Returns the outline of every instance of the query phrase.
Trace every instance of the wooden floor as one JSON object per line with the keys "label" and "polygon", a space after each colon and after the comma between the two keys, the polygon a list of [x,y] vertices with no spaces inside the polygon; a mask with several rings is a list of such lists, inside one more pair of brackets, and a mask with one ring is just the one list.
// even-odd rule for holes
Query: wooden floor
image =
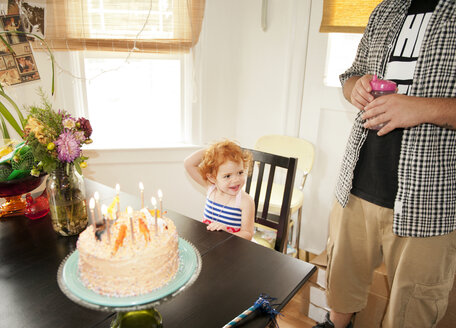
{"label": "wooden floor", "polygon": [[284,308],[281,312],[282,315],[277,315],[277,321],[280,328],[312,328],[317,323],[309,318],[299,313],[296,309],[298,309],[305,306],[298,297],[293,297],[290,301]]}

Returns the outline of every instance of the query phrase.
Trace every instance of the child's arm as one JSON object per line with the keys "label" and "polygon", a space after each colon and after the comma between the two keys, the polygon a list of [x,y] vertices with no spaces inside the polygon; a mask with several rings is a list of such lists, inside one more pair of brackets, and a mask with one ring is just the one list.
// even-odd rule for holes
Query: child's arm
{"label": "child's arm", "polygon": [[255,206],[253,198],[248,194],[243,191],[240,191],[243,193],[241,201],[242,218],[241,221],[241,230],[233,234],[251,241],[254,233],[254,222]]}
{"label": "child's arm", "polygon": [[207,188],[209,184],[207,180],[204,180],[199,171],[198,167],[202,160],[205,153],[205,149],[201,149],[193,153],[187,157],[184,161],[184,166],[186,170],[192,179],[200,185],[206,188]]}

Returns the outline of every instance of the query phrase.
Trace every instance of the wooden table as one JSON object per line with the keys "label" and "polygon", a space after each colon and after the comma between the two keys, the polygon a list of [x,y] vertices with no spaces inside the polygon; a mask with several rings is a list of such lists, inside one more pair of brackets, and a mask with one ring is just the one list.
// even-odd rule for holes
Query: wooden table
{"label": "wooden table", "polygon": [[[157,307],[163,317],[164,328],[174,328],[221,327],[253,304],[262,292],[277,298],[276,308],[279,312],[307,280],[316,269],[313,265],[279,253],[225,232],[207,232],[205,224],[182,215],[168,210],[168,215],[176,224],[179,235],[193,244],[200,252],[202,259],[202,270],[196,282],[186,290],[173,299]],[[13,217],[0,220],[0,327],[109,327],[111,321],[114,317],[114,313],[100,312],[84,308],[69,300],[60,290],[57,283],[57,270],[63,259],[75,249],[77,237],[60,237],[52,229],[50,217],[34,220],[24,217]],[[102,203],[109,203],[115,195],[114,189],[86,179],[87,196],[98,190]],[[269,317],[259,314],[248,318],[238,327],[266,327],[269,321]],[[120,196],[123,206],[129,205],[139,209],[139,198],[122,192]]]}

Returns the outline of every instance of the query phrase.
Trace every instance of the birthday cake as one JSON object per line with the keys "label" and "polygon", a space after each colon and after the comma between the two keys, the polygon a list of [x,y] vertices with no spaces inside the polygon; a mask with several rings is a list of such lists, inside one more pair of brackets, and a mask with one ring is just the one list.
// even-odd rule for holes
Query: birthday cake
{"label": "birthday cake", "polygon": [[109,296],[118,297],[135,296],[148,293],[167,284],[175,275],[179,267],[178,236],[174,223],[167,217],[154,219],[148,210],[144,209],[129,214],[121,213],[117,220],[107,220],[103,227],[91,225],[81,233],[77,242],[77,248],[79,252],[78,268],[81,281],[88,288],[99,294]]}

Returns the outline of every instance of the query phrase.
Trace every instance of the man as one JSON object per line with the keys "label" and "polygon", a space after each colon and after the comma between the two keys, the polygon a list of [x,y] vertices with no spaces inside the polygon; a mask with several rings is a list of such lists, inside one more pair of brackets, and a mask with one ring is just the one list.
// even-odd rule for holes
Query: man
{"label": "man", "polygon": [[[326,321],[314,327],[351,327],[351,316],[365,307],[374,269],[385,261],[391,291],[389,304],[382,323],[382,327],[434,327],[445,313],[456,270],[456,40],[456,6],[454,0],[383,0],[372,13],[360,44],[354,63],[341,77],[344,97],[360,110],[349,138],[336,190],[336,203],[331,213],[328,243],[327,297],[331,311]],[[397,83],[397,94],[386,95],[373,99],[370,82],[374,74]],[[371,128],[382,125],[379,132]]]}

